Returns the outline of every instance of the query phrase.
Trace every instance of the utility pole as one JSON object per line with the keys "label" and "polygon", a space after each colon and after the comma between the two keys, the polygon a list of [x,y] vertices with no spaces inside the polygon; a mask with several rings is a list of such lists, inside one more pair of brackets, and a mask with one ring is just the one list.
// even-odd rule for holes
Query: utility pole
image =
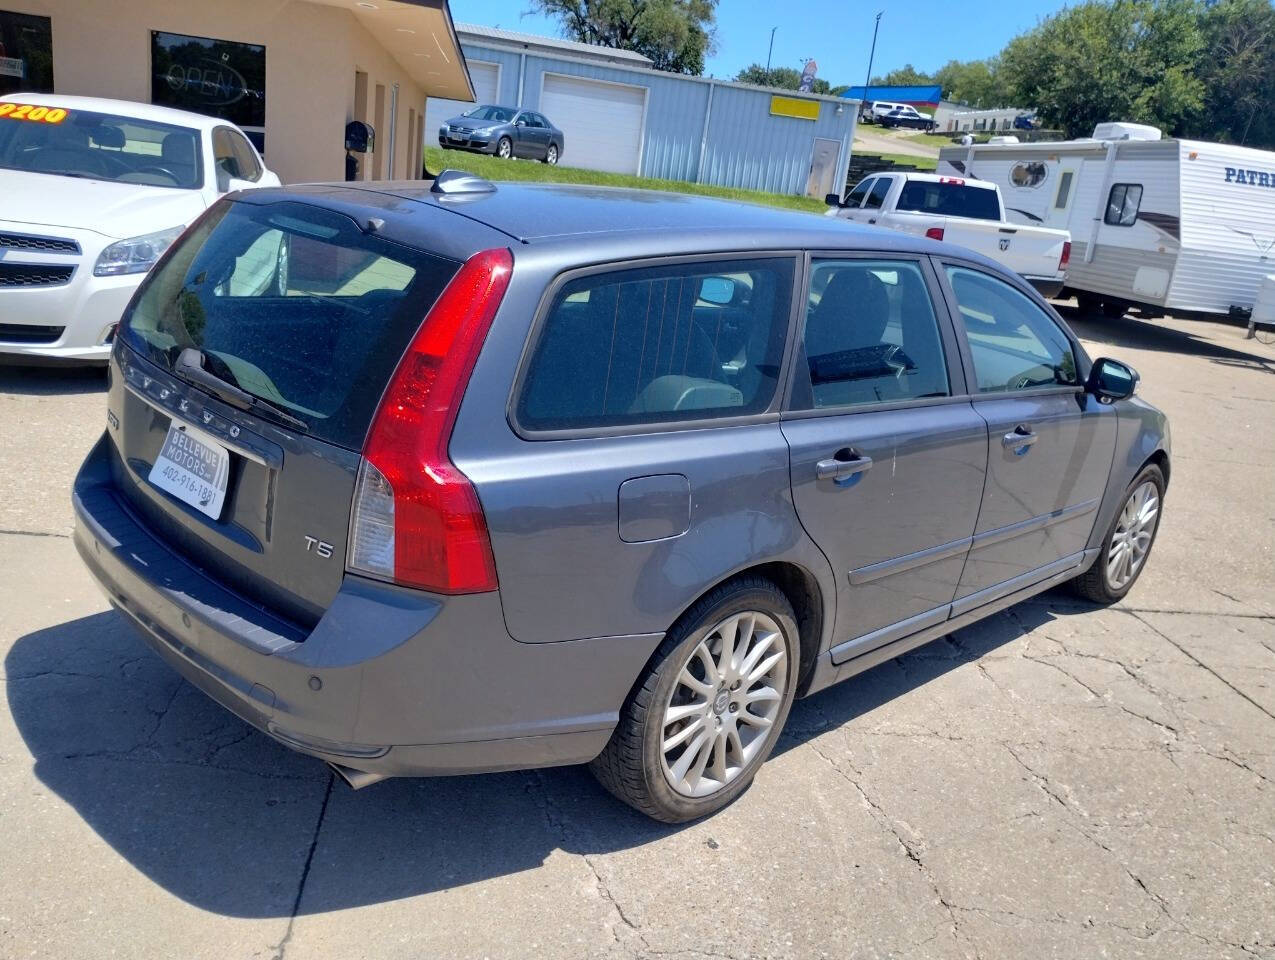
{"label": "utility pole", "polygon": [[768,54],[766,66],[767,74],[769,74],[771,63],[771,58],[773,51],[773,44],[775,33],[777,29],[777,26],[772,28],[770,36],[770,41],[768,50]]}
{"label": "utility pole", "polygon": [[879,26],[883,11],[877,13],[875,17],[874,30],[868,66],[867,77],[865,81],[864,100],[866,102],[871,100],[870,93],[870,87],[871,75]]}

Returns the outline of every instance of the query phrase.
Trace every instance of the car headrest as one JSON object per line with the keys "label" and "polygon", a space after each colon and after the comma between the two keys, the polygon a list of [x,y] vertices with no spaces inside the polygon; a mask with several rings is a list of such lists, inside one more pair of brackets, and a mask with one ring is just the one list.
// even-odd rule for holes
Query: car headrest
{"label": "car headrest", "polygon": [[175,164],[194,165],[196,161],[195,140],[190,134],[180,133],[170,133],[162,140],[161,151],[162,158],[166,163]]}
{"label": "car headrest", "polygon": [[92,141],[96,146],[118,149],[124,148],[127,140],[122,129],[118,127],[106,125],[102,125],[91,128],[90,135]]}

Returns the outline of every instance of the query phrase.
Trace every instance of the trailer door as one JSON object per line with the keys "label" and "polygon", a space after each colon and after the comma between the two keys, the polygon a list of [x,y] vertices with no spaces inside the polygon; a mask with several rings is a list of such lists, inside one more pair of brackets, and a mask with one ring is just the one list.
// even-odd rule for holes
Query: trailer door
{"label": "trailer door", "polygon": [[1052,198],[1045,220],[1045,226],[1060,229],[1070,229],[1070,216],[1081,175],[1082,158],[1063,156],[1053,170],[1054,174],[1046,188],[1052,190]]}

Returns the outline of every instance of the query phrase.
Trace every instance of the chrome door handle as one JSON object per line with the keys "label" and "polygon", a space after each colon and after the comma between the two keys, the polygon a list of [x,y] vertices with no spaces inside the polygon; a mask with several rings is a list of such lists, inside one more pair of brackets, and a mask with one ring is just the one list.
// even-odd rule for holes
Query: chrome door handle
{"label": "chrome door handle", "polygon": [[853,456],[847,459],[832,458],[818,461],[816,465],[816,474],[818,479],[826,479],[841,480],[861,474],[872,467],[873,463],[871,457],[861,456]]}
{"label": "chrome door handle", "polygon": [[1013,431],[1004,435],[1002,439],[1003,446],[1008,449],[1028,448],[1037,442],[1038,437],[1029,427],[1021,426]]}

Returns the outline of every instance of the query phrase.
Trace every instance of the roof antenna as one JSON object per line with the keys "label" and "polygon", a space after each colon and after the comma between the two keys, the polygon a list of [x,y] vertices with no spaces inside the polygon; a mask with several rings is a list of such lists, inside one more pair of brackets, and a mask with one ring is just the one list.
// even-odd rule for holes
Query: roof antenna
{"label": "roof antenna", "polygon": [[492,193],[496,191],[496,186],[491,181],[468,172],[454,169],[448,169],[441,172],[436,176],[430,189],[430,193],[453,196]]}

